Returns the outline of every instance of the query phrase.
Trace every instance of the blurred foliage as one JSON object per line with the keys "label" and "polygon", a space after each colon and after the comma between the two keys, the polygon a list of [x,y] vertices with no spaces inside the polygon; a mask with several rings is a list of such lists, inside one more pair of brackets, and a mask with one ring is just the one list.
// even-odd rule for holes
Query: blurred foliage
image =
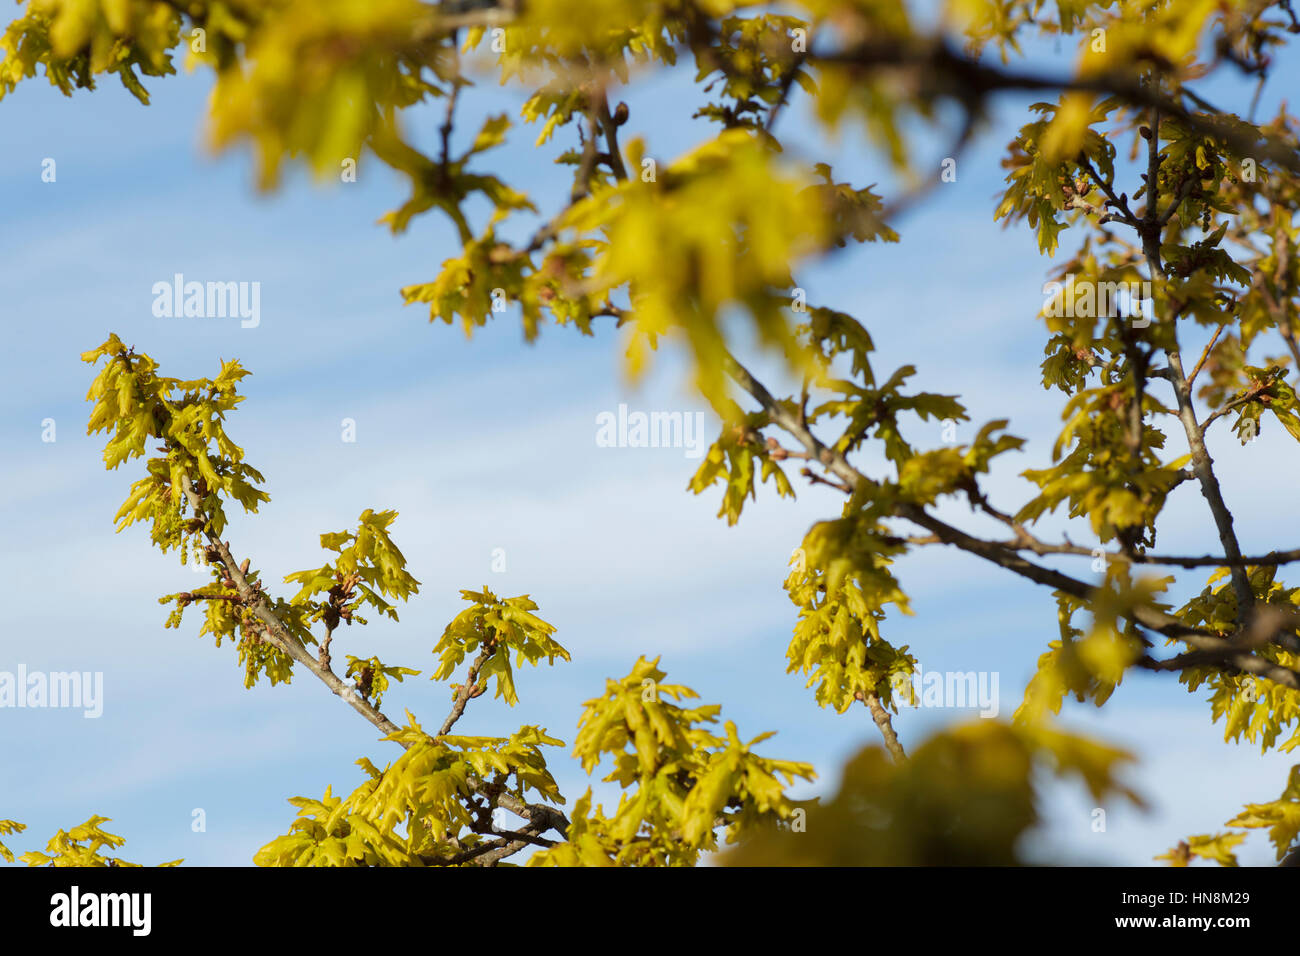
{"label": "blurred foliage", "polygon": [[[1013,863],[1037,818],[1035,767],[1082,779],[1093,799],[1134,798],[1114,776],[1124,754],[1052,727],[1066,697],[1103,706],[1133,667],[1175,671],[1191,693],[1205,687],[1227,737],[1291,751],[1300,737],[1300,637],[1293,626],[1250,644],[1253,615],[1300,606],[1274,563],[1229,560],[1236,540],[1201,436],[1220,417],[1245,447],[1268,428],[1300,440],[1295,374],[1300,357],[1300,164],[1295,117],[1216,110],[1194,88],[1221,71],[1260,81],[1299,24],[1289,2],[951,0],[924,14],[898,0],[621,0],[525,0],[493,9],[401,0],[24,0],[0,39],[0,99],[38,73],[69,96],[111,74],[144,104],[147,83],[183,68],[212,73],[205,137],[212,150],[249,149],[260,189],[275,190],[296,166],[322,181],[368,175],[373,162],[400,173],[408,194],[379,221],[395,234],[429,211],[446,217],[457,245],[441,263],[399,293],[468,334],[504,314],[516,316],[530,342],[550,323],[588,336],[614,325],[630,380],[644,376],[661,344],[682,350],[722,429],[687,486],[697,495],[722,487],[719,515],[735,525],[762,483],[793,498],[796,474],[845,493],[843,505],[803,536],[784,586],[796,610],[786,665],[837,713],[864,701],[887,738],[920,652],[888,640],[888,611],[911,614],[902,559],[926,545],[950,544],[1053,589],[1059,623],[1010,726],[988,721],[938,732],[899,764],[870,747],[849,763],[839,795],[817,804],[786,792],[813,779],[810,765],[762,756],[718,713],[644,657],[582,710],[573,756],[622,792],[610,812],[587,791],[568,818],[541,748],[563,745],[538,726],[501,736],[451,735],[470,701],[486,692],[517,704],[516,667],[570,659],[531,598],[474,590],[435,646],[434,681],[448,681],[452,708],[440,734],[390,722],[378,707],[416,669],[349,652],[341,678],[332,670],[331,642],[420,592],[390,532],[397,513],[366,509],[353,530],[321,534],[326,564],[284,576],[298,592],[279,598],[225,539],[231,502],[252,513],[268,499],[263,478],[225,431],[246,369],[224,360],[215,378],[176,380],[114,336],[82,358],[95,365],[89,433],[106,433],[105,466],[145,461],[115,519],[119,530],[144,521],[156,546],[207,567],[203,586],[164,596],[170,628],[201,604],[200,634],[234,643],[246,687],[311,672],[404,751],[382,771],[363,757],[366,780],[347,797],[296,798],[297,820],[257,855],[259,864],[484,865],[532,848],[534,864],[691,864],[725,844],[730,863]],[[1029,228],[1053,267],[1043,291],[1043,389],[1063,395],[1062,428],[1048,460],[1023,470],[1033,497],[1004,512],[980,486],[1025,446],[1005,416],[983,420],[969,442],[925,440],[972,418],[960,396],[912,388],[916,364],[876,372],[867,325],[811,296],[799,275],[853,246],[901,241],[890,220],[953,172],[1003,90],[1042,93],[1003,155],[1007,181],[993,218]],[[1132,571],[1149,559],[1170,497],[1194,480],[1212,508],[1223,564],[1181,608],[1164,600],[1185,581]],[[694,75],[697,97],[661,105],[706,132],[679,157],[662,158],[617,91],[677,65]],[[1220,834],[1188,837],[1163,858],[1231,864],[1245,832],[1263,828],[1281,860],[1300,830],[1296,770],[1279,801],[1248,805]],[[822,138],[863,131],[892,171],[901,195],[852,182],[816,156]],[[24,860],[92,863],[121,843],[94,818]],[[526,196],[502,171],[543,154],[573,174],[567,196]],[[519,112],[457,121],[484,73],[523,95]],[[775,395],[747,376],[730,349],[748,341],[799,391]],[[1112,551],[1039,540],[1036,529],[1058,515]],[[946,522],[958,503],[1005,529],[1007,539],[980,539]],[[1031,562],[1024,554],[1101,560],[1098,582]],[[1068,51],[1055,76],[1021,70],[1042,41]],[[808,125],[787,137],[777,120],[798,101]],[[1181,351],[1196,336],[1207,344],[1187,375]],[[445,116],[436,136],[424,135],[423,106]],[[936,163],[928,144],[950,134],[949,154]],[[731,381],[763,407],[745,411]],[[1178,657],[1156,659],[1156,633]],[[497,811],[518,817],[521,829],[501,828]]]}

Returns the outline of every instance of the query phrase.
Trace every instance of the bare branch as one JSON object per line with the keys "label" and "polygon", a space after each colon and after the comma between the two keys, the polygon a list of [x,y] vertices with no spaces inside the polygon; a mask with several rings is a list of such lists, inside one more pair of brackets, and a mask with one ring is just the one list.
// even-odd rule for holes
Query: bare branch
{"label": "bare branch", "polygon": [[858,698],[864,700],[871,714],[872,718],[885,740],[886,746],[897,765],[906,761],[906,755],[893,727],[890,715],[883,705],[878,695],[874,692],[863,695],[859,693]]}
{"label": "bare branch", "polygon": [[485,642],[480,653],[472,664],[465,680],[460,686],[450,712],[438,732],[439,736],[448,734],[456,722],[462,715],[469,700],[483,692],[478,686],[477,677],[482,667],[493,654],[495,647],[495,639]]}
{"label": "bare branch", "polygon": [[1226,323],[1218,327],[1209,341],[1204,348],[1198,361],[1187,379],[1187,385],[1190,390],[1208,358],[1214,346],[1218,340],[1226,325]]}

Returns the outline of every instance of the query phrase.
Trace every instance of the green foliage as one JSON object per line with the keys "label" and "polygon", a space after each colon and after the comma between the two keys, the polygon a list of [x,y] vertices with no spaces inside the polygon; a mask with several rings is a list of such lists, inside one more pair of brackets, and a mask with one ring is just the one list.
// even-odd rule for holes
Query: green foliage
{"label": "green foliage", "polygon": [[[400,234],[428,211],[447,217],[460,248],[400,295],[468,333],[514,311],[529,342],[550,322],[593,336],[604,318],[623,331],[626,370],[635,381],[662,343],[681,350],[724,427],[687,486],[695,494],[723,485],[719,515],[734,525],[762,482],[793,498],[794,474],[845,493],[844,506],[807,530],[784,585],[797,612],[786,664],[837,712],[863,700],[885,724],[919,659],[881,634],[888,609],[912,613],[894,566],[921,546],[949,544],[1054,590],[1059,634],[1040,658],[1013,727],[986,723],[937,735],[898,767],[865,750],[808,833],[793,829],[796,806],[783,789],[812,768],[756,756],[730,724],[716,736],[717,708],[680,706],[693,695],[644,659],[585,708],[574,752],[589,773],[605,759],[624,793],[611,815],[585,795],[567,822],[540,747],[561,745],[534,726],[504,738],[425,734],[413,717],[399,730],[378,709],[386,692],[417,671],[348,652],[343,685],[329,655],[340,624],[366,623],[362,610],[388,616],[420,589],[389,533],[396,512],[365,510],[355,530],[321,535],[328,562],[284,577],[298,593],[276,598],[224,539],[230,501],[253,513],[269,496],[224,426],[246,371],[232,359],[212,379],[165,379],[154,361],[113,337],[82,358],[96,366],[88,433],[106,433],[105,466],[146,459],[114,522],[147,522],[154,545],[208,563],[207,582],[162,598],[175,628],[190,605],[202,604],[200,634],[235,644],[247,687],[310,670],[405,752],[346,797],[300,798],[293,828],[258,853],[261,864],[493,865],[533,844],[536,864],[688,864],[727,840],[756,839],[735,859],[767,862],[1016,862],[1016,841],[1034,822],[1032,768],[1081,773],[1094,796],[1123,791],[1111,774],[1119,752],[1050,729],[1067,696],[1104,705],[1132,667],[1176,671],[1190,693],[1204,689],[1227,738],[1290,750],[1300,744],[1300,710],[1286,674],[1300,674],[1293,620],[1256,642],[1248,631],[1260,611],[1290,613],[1300,602],[1278,569],[1229,558],[1239,548],[1203,436],[1220,417],[1248,445],[1269,415],[1300,441],[1295,372],[1300,360],[1300,134],[1285,107],[1264,121],[1214,109],[1194,88],[1226,65],[1259,77],[1296,25],[1289,7],[1180,0],[1155,5],[1063,0],[961,0],[919,17],[905,0],[796,0],[777,11],[751,0],[530,0],[493,30],[417,0],[294,0],[175,3],[152,0],[20,0],[21,13],[0,36],[0,98],[39,72],[66,95],[110,73],[147,104],[142,78],[171,74],[176,50],[213,77],[206,136],[213,149],[250,148],[261,189],[275,189],[295,163],[324,180],[372,159],[403,176],[410,194],[379,222]],[[908,390],[915,363],[877,377],[869,328],[849,313],[810,303],[800,273],[855,243],[899,242],[888,219],[922,194],[934,175],[920,140],[960,118],[949,159],[962,153],[1000,91],[1022,91],[1024,49],[1042,38],[1075,52],[1005,151],[1006,184],[993,218],[1029,227],[1053,265],[1044,288],[1042,386],[1063,396],[1062,430],[1049,456],[1021,472],[1036,488],[1029,500],[1001,511],[980,487],[1007,451],[1030,451],[994,417],[966,443],[923,441],[936,424],[971,421],[960,395]],[[442,633],[433,680],[446,681],[466,663],[444,731],[494,679],[496,696],[516,705],[515,667],[570,658],[528,596],[500,599],[484,588]],[[1187,565],[1153,551],[1169,497],[1193,479],[1212,510],[1215,555],[1188,566],[1223,564],[1201,592],[1176,611],[1160,600],[1175,578],[1133,578],[1133,564]],[[674,160],[659,159],[614,91],[680,59],[697,82],[701,138]],[[865,132],[905,190],[898,198],[837,178],[817,154],[821,137]],[[491,169],[522,137],[573,176],[567,197],[529,197]],[[515,89],[525,132],[506,114],[477,117],[462,151],[456,112],[473,95],[476,66]],[[1281,859],[1297,836],[1295,775],[1280,801],[1250,805],[1228,830],[1267,829]],[[1064,565],[1096,551],[1035,536],[1057,511],[1111,549],[1100,586]],[[800,390],[775,396],[738,364],[730,349],[744,340],[775,357]],[[92,821],[51,843],[50,860],[92,859],[121,843]],[[1234,864],[1242,832],[1191,837],[1163,859]],[[432,148],[403,113],[436,104],[446,112]],[[963,501],[1005,535],[978,539],[948,513]],[[777,133],[783,112],[798,97],[811,101],[798,141]],[[498,807],[519,815],[528,831],[498,832],[490,818]],[[1183,349],[1200,332],[1208,341],[1194,367]],[[1158,659],[1157,634],[1181,656]],[[742,408],[728,378],[760,406]]]}
{"label": "green foliage", "polygon": [[[10,820],[0,820],[0,835],[11,835],[20,833],[26,829],[26,825]],[[14,856],[11,850],[1,842],[0,845],[0,857],[10,863],[14,862]]]}
{"label": "green foliage", "polygon": [[[388,534],[397,512],[364,510],[356,531],[322,534],[321,546],[339,556],[319,569],[291,573],[285,580],[302,586],[291,600],[265,598],[259,572],[246,561],[236,569],[221,536],[227,525],[223,500],[232,498],[253,513],[269,496],[249,483],[264,477],[244,461],[243,452],[226,434],[223,419],[245,399],[236,393],[238,382],[249,373],[235,361],[223,362],[218,378],[186,381],[157,376],[157,362],[124,346],[115,334],[102,345],[81,355],[90,364],[107,357],[86,398],[94,403],[87,433],[110,432],[103,459],[110,470],[133,458],[144,457],[146,442],[158,438],[160,456],[146,460],[147,477],[136,481],[116,518],[118,532],[139,520],[151,521],[153,541],[165,552],[179,547],[183,560],[203,554],[213,583],[161,597],[159,603],[174,604],[165,626],[179,628],[188,606],[202,604],[205,618],[198,634],[235,642],[248,688],[264,675],[272,685],[291,680],[293,655],[271,634],[268,613],[282,632],[303,645],[318,643],[310,628],[322,621],[331,635],[340,622],[366,624],[355,612],[365,604],[397,621],[397,612],[386,598],[404,601],[418,592],[418,581],[405,569],[406,559]],[[389,678],[417,672],[378,666],[371,668],[381,696]]]}
{"label": "green foliage", "polygon": [[1288,850],[1300,835],[1300,766],[1292,767],[1286,788],[1278,799],[1267,803],[1247,805],[1241,814],[1228,822],[1228,826],[1250,829],[1267,829],[1267,834],[1276,851],[1276,857],[1280,862],[1287,854]]}
{"label": "green foliage", "polygon": [[[782,308],[789,302],[791,264],[812,254],[831,240],[828,202],[809,176],[781,167],[764,141],[744,129],[731,129],[659,171],[650,183],[637,176],[578,201],[559,221],[561,235],[571,229],[581,236],[599,232],[603,240],[587,283],[594,294],[607,296],[626,285],[636,314],[626,367],[636,378],[660,337],[680,328],[696,357],[698,383],[706,395],[721,396],[723,387],[721,372],[724,343],[720,321],[723,310],[739,304],[752,315],[762,338],[780,347],[791,343]],[[644,145],[635,140],[628,147],[630,167],[643,169]],[[750,197],[763,195],[763,203],[752,203]],[[656,257],[645,256],[645,249],[656,249]]]}
{"label": "green foliage", "polygon": [[800,609],[787,655],[789,672],[808,674],[807,687],[817,686],[816,702],[842,713],[855,701],[876,693],[888,706],[899,675],[911,674],[916,664],[907,647],[896,648],[881,636],[879,625],[890,603],[903,613],[911,615],[910,601],[889,569],[893,558],[906,550],[870,509],[855,514],[849,502],[843,519],[815,524],[791,559],[792,569],[784,584],[792,602]]}
{"label": "green foliage", "polygon": [[744,866],[785,865],[819,866],[868,865],[1010,865],[1024,862],[1018,842],[1039,820],[1035,798],[1037,773],[1079,778],[1097,803],[1113,797],[1140,803],[1140,798],[1117,779],[1117,772],[1132,756],[1081,737],[1045,727],[1022,728],[990,720],[976,720],[930,737],[900,766],[892,763],[881,747],[869,746],[847,764],[839,791],[830,801],[810,807],[801,826],[773,826],[724,857],[726,864]]}
{"label": "green foliage", "polygon": [[[306,623],[322,621],[332,630],[340,622],[366,624],[367,620],[354,613],[365,604],[395,621],[399,619],[394,608],[385,598],[406,601],[419,590],[419,582],[405,570],[406,560],[389,535],[388,530],[397,517],[397,512],[390,510],[377,512],[367,508],[360,516],[356,532],[327,533],[320,536],[321,548],[338,553],[338,558],[319,569],[296,572],[285,576],[286,583],[299,583],[302,589],[288,601],[290,605],[303,608]],[[317,600],[317,595],[327,595],[327,601]]]}
{"label": "green foliage", "polygon": [[[1165,435],[1159,429],[1143,424],[1136,453],[1130,435],[1117,412],[1127,400],[1121,391],[1114,388],[1081,390],[1068,401],[1061,416],[1067,421],[1053,449],[1054,468],[1025,470],[1024,476],[1039,486],[1041,493],[1022,508],[1016,518],[1029,523],[1067,503],[1070,517],[1086,516],[1096,537],[1105,544],[1124,532],[1140,533],[1148,545],[1154,542],[1154,524],[1171,489],[1181,480],[1182,468],[1192,459],[1190,454],[1163,463],[1155,451],[1164,447]],[[1171,413],[1150,395],[1143,395],[1142,407],[1156,413]]]}
{"label": "green foliage", "polygon": [[461,590],[462,598],[472,602],[472,606],[462,611],[447,627],[433,651],[440,658],[431,680],[446,680],[469,655],[477,651],[483,659],[474,671],[483,681],[492,676],[496,682],[495,696],[502,697],[508,705],[514,706],[518,701],[509,654],[514,651],[517,667],[527,663],[535,666],[544,656],[549,665],[558,657],[570,661],[570,653],[551,637],[556,628],[532,614],[539,607],[526,595],[504,599],[498,598],[485,586],[481,592]]}
{"label": "green foliage", "polygon": [[[137,867],[142,866],[101,853],[105,849],[114,850],[124,845],[125,839],[103,830],[100,824],[110,821],[106,817],[92,816],[89,820],[69,831],[60,830],[49,841],[44,852],[30,851],[22,854],[20,859],[30,867]],[[159,864],[165,867],[178,866],[182,860]],[[6,849],[4,857],[12,862],[12,855]],[[0,832],[14,832],[5,830],[0,822]]]}
{"label": "green foliage", "polygon": [[1048,651],[1039,657],[1036,671],[1026,689],[1024,699],[1013,717],[1018,724],[1031,725],[1049,714],[1059,714],[1065,695],[1072,695],[1081,703],[1091,699],[1098,708],[1107,701],[1121,682],[1125,672],[1141,655],[1143,636],[1131,617],[1133,607],[1144,606],[1167,609],[1153,598],[1164,590],[1172,579],[1143,578],[1131,582],[1126,564],[1114,563],[1107,568],[1106,580],[1087,605],[1093,618],[1088,632],[1072,626],[1073,616],[1086,605],[1078,599],[1057,591],[1059,640],[1050,642]]}
{"label": "green foliage", "polygon": [[[157,362],[124,346],[115,334],[98,348],[81,354],[82,361],[93,364],[108,357],[85,398],[94,403],[86,433],[111,432],[103,457],[106,467],[113,470],[125,461],[144,456],[147,441],[163,439],[162,456],[146,460],[149,477],[136,481],[115,517],[118,532],[139,520],[150,520],[153,540],[164,552],[179,546],[184,564],[188,547],[206,531],[219,536],[227,525],[222,497],[238,501],[246,511],[253,512],[270,497],[251,483],[264,481],[261,474],[243,461],[243,450],[232,442],[224,430],[224,417],[244,400],[236,394],[237,383],[248,374],[236,361],[224,362],[216,379],[181,380],[156,376]],[[205,517],[185,517],[192,504],[184,489],[188,479]]]}
{"label": "green foliage", "polygon": [[804,27],[806,21],[790,16],[763,15],[754,17],[726,17],[719,22],[717,41],[734,53],[726,60],[708,56],[709,50],[695,50],[698,68],[695,82],[710,81],[704,90],[710,92],[716,89],[720,102],[710,102],[695,113],[695,117],[704,116],[729,128],[741,127],[756,130],[762,129],[765,112],[785,97],[791,85],[796,84],[809,95],[816,95],[816,86],[809,73],[788,55],[791,31]]}
{"label": "green foliage", "polygon": [[[459,855],[482,845],[483,833],[473,832],[476,827],[490,833],[491,809],[504,792],[521,798],[530,790],[552,803],[563,802],[539,747],[563,744],[537,727],[525,726],[508,738],[447,736],[429,737],[409,713],[407,726],[389,738],[408,747],[400,758],[381,772],[365,758],[358,761],[370,778],[346,798],[333,797],[328,789],[321,801],[296,796],[290,802],[300,810],[289,832],[260,849],[254,860],[260,866],[417,866],[456,863]],[[477,786],[472,781],[492,778],[489,787]]]}
{"label": "green foliage", "polygon": [[69,96],[75,88],[94,88],[96,74],[116,74],[125,88],[144,104],[150,102],[139,75],[157,77],[174,73],[170,51],[178,43],[180,18],[168,3],[133,0],[30,0],[26,15],[10,23],[0,40],[0,100],[23,79],[36,75],[39,66],[52,84]]}
{"label": "green foliage", "polygon": [[348,654],[345,676],[357,678],[357,684],[363,696],[371,699],[376,709],[382,705],[382,698],[389,686],[390,678],[402,683],[405,676],[417,676],[421,671],[405,667],[384,665],[377,657],[362,659]]}
{"label": "green foliage", "polygon": [[616,782],[624,791],[612,816],[606,816],[602,806],[591,807],[591,790],[578,802],[567,843],[532,856],[529,865],[694,865],[702,853],[717,849],[716,829],[725,828],[727,842],[734,842],[766,821],[789,818],[796,806],[783,792],[796,778],[814,779],[811,764],[760,757],[750,749],[773,735],[769,732],[743,743],[732,721],[725,724],[726,738],[713,734],[706,725],[717,723],[718,706],[681,707],[678,702],[699,697],[687,686],[662,683],[666,674],[653,662],[640,657],[626,678],[607,681],[605,695],[586,702],[573,752],[589,774],[606,758],[613,762],[605,782]]}
{"label": "green foliage", "polygon": [[1185,866],[1195,857],[1211,860],[1225,866],[1238,866],[1234,848],[1244,841],[1251,830],[1267,830],[1267,835],[1275,850],[1277,860],[1282,862],[1300,835],[1300,764],[1290,770],[1287,785],[1278,800],[1260,804],[1248,804],[1241,813],[1227,822],[1227,826],[1246,832],[1222,833],[1214,836],[1202,835],[1189,837],[1174,848],[1156,859],[1168,860],[1173,866]]}
{"label": "green foliage", "polygon": [[1292,437],[1300,442],[1300,408],[1294,388],[1286,382],[1284,369],[1276,365],[1267,369],[1245,366],[1240,370],[1248,377],[1249,386],[1241,390],[1228,402],[1238,414],[1232,428],[1244,445],[1262,433],[1261,417],[1265,411],[1271,412]]}
{"label": "green foliage", "polygon": [[[1224,741],[1247,741],[1260,744],[1262,753],[1276,747],[1284,753],[1300,747],[1300,691],[1275,682],[1210,666],[1185,668],[1178,677],[1191,693],[1205,687],[1212,691],[1210,699],[1212,721],[1224,720]],[[1239,615],[1236,594],[1226,581],[1228,570],[1221,567],[1211,575],[1205,588],[1178,611],[1180,619],[1229,635]],[[1289,588],[1276,581],[1277,567],[1249,568],[1249,583],[1258,602],[1275,608],[1292,609],[1300,604],[1300,588]],[[1259,648],[1257,654],[1264,659],[1292,670],[1300,669],[1300,655],[1274,645]],[[1280,745],[1277,740],[1285,733],[1289,734]]]}
{"label": "green foliage", "polygon": [[698,495],[720,481],[725,485],[719,517],[726,516],[729,526],[737,523],[747,498],[756,500],[757,492],[756,477],[766,484],[771,478],[780,497],[794,497],[795,493],[788,477],[773,455],[773,447],[761,442],[758,430],[765,424],[765,416],[758,413],[744,414],[737,409],[738,417],[734,423],[725,423],[719,439],[712,444],[688,485],[688,489]]}
{"label": "green foliage", "polygon": [[1186,867],[1192,859],[1197,857],[1215,862],[1223,866],[1234,867],[1238,865],[1235,848],[1247,838],[1245,833],[1222,833],[1213,835],[1206,834],[1189,837],[1167,853],[1156,856],[1156,860],[1165,860],[1173,867]]}
{"label": "green foliage", "polygon": [[965,408],[952,396],[923,393],[905,397],[900,391],[900,386],[917,371],[910,365],[897,369],[883,385],[877,387],[838,380],[827,380],[821,384],[845,396],[825,402],[813,411],[814,420],[826,415],[843,417],[847,422],[846,430],[835,444],[836,450],[845,453],[856,450],[869,434],[883,442],[886,456],[900,467],[914,453],[900,433],[899,413],[912,411],[923,420],[966,419]]}
{"label": "green foliage", "polygon": [[208,29],[214,40],[209,51],[194,58],[215,68],[217,82],[213,91],[209,139],[216,150],[247,141],[257,155],[259,184],[264,190],[277,186],[284,157],[302,157],[317,175],[337,174],[343,159],[358,159],[365,145],[402,172],[415,172],[397,159],[410,153],[397,128],[396,111],[444,94],[426,74],[445,79],[449,69],[446,57],[429,59],[429,49],[419,38],[420,22],[427,19],[428,7],[413,0],[371,0],[363,5],[348,0],[276,0],[275,4],[247,3],[209,5],[194,23]]}

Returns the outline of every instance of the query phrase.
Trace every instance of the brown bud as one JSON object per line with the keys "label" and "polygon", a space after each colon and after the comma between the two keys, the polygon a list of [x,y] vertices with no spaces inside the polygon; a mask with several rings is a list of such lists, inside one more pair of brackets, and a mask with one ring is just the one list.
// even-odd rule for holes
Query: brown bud
{"label": "brown bud", "polygon": [[629,115],[629,110],[626,102],[619,102],[613,114],[613,121],[615,126],[622,126],[627,122]]}

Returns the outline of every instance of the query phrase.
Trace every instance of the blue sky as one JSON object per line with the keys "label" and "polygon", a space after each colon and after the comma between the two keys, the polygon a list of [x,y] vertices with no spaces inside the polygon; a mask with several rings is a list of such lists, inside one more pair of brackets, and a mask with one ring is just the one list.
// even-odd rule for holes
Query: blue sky
{"label": "blue sky", "polygon": [[[252,373],[228,430],[266,477],[271,501],[257,516],[235,516],[226,537],[271,582],[322,562],[318,534],[352,527],[363,508],[399,510],[393,533],[422,589],[399,616],[341,633],[334,649],[426,671],[389,691],[384,710],[437,723],[449,707],[447,687],[428,682],[432,648],[467,587],[533,595],[574,661],[519,674],[521,704],[512,711],[487,696],[473,702],[458,731],[504,735],[524,723],[540,724],[571,745],[582,703],[644,654],[722,709],[746,736],[779,730],[762,752],[815,763],[821,780],[800,794],[833,790],[842,761],[877,736],[865,710],[823,712],[783,660],[795,612],[781,588],[788,557],[812,522],[839,514],[836,491],[802,487],[794,504],[763,491],[736,528],[714,518],[719,497],[684,491],[695,464],[678,449],[597,448],[595,417],[625,401],[633,410],[704,410],[671,348],[637,389],[622,379],[620,337],[607,329],[592,340],[552,327],[529,347],[512,312],[466,341],[459,329],[430,325],[422,307],[402,307],[399,287],[432,278],[457,245],[446,221],[428,216],[396,239],[374,221],[404,198],[402,182],[371,161],[355,184],[316,187],[297,176],[276,196],[256,195],[246,154],[206,155],[200,123],[210,80],[199,73],[150,84],[154,105],[144,108],[111,81],[69,100],[36,79],[0,103],[0,251],[7,369],[0,382],[5,495],[0,496],[0,565],[10,597],[0,669],[103,671],[104,716],[88,721],[75,711],[3,710],[0,815],[30,824],[21,850],[96,813],[111,817],[128,859],[242,866],[293,819],[287,797],[349,790],[362,779],[354,759],[392,760],[395,748],[306,675],[287,687],[244,689],[233,649],[197,639],[197,617],[170,631],[157,598],[200,579],[151,547],[143,526],[114,535],[111,518],[139,469],[103,470],[100,439],[84,435],[91,370],[77,358],[112,332],[160,361],[163,375],[215,375],[219,358],[238,358]],[[1019,470],[1047,463],[1061,403],[1036,384],[1046,334],[1036,317],[1048,268],[1028,231],[994,224],[1001,148],[1024,120],[1027,100],[1004,100],[949,184],[899,222],[902,244],[864,248],[799,273],[810,300],[856,313],[875,336],[877,372],[916,363],[916,387],[960,394],[971,412],[957,439],[1000,416],[1031,443],[1023,454],[1005,457],[988,486],[1004,508],[1027,499]],[[1131,674],[1106,709],[1067,705],[1064,722],[1134,750],[1142,760],[1128,779],[1151,800],[1149,814],[1111,806],[1106,833],[1092,832],[1091,806],[1077,787],[1049,787],[1032,850],[1044,859],[1145,865],[1184,835],[1215,830],[1246,802],[1276,798],[1293,759],[1223,742],[1203,700],[1167,677]],[[946,549],[929,549],[898,564],[917,616],[887,621],[886,636],[912,648],[926,670],[997,671],[1002,715],[1009,716],[1057,624],[1050,593]],[[1300,452],[1276,427],[1243,450],[1220,428],[1210,442],[1245,551],[1294,545],[1296,514],[1260,506],[1290,492]],[[191,278],[261,282],[262,323],[153,317],[151,286],[179,272]],[[691,78],[682,72],[652,77],[624,97],[652,155],[671,159],[710,133],[705,122],[681,120]],[[567,196],[569,171],[535,159],[528,130],[486,164],[535,197]],[[1214,536],[1201,498],[1186,484],[1172,500],[1161,530],[1161,551],[1203,553]],[[890,185],[869,148],[851,132],[828,149],[840,179]],[[486,82],[463,101],[462,136],[487,112],[516,111],[523,97]],[[905,710],[895,721],[906,747],[973,710]],[[812,155],[820,139],[795,106],[781,123],[794,149]],[[570,802],[591,783],[563,749],[551,766]],[[1245,86],[1211,87],[1225,106],[1247,102]],[[1272,848],[1252,837],[1242,862],[1268,863]],[[775,386],[781,375],[765,356],[741,349]],[[956,504],[944,514],[976,532],[986,527]],[[1262,103],[1268,111],[1295,71],[1279,73]],[[938,424],[913,427],[918,444],[939,444]],[[410,120],[432,138],[440,116],[429,110]],[[938,162],[944,140],[922,136],[917,145]],[[57,160],[57,182],[41,182],[43,159]],[[340,441],[342,419],[356,421],[356,442]],[[205,810],[207,832],[191,832],[193,809]],[[57,441],[40,440],[45,418],[56,420]],[[505,549],[507,571],[491,570],[493,549]]]}

